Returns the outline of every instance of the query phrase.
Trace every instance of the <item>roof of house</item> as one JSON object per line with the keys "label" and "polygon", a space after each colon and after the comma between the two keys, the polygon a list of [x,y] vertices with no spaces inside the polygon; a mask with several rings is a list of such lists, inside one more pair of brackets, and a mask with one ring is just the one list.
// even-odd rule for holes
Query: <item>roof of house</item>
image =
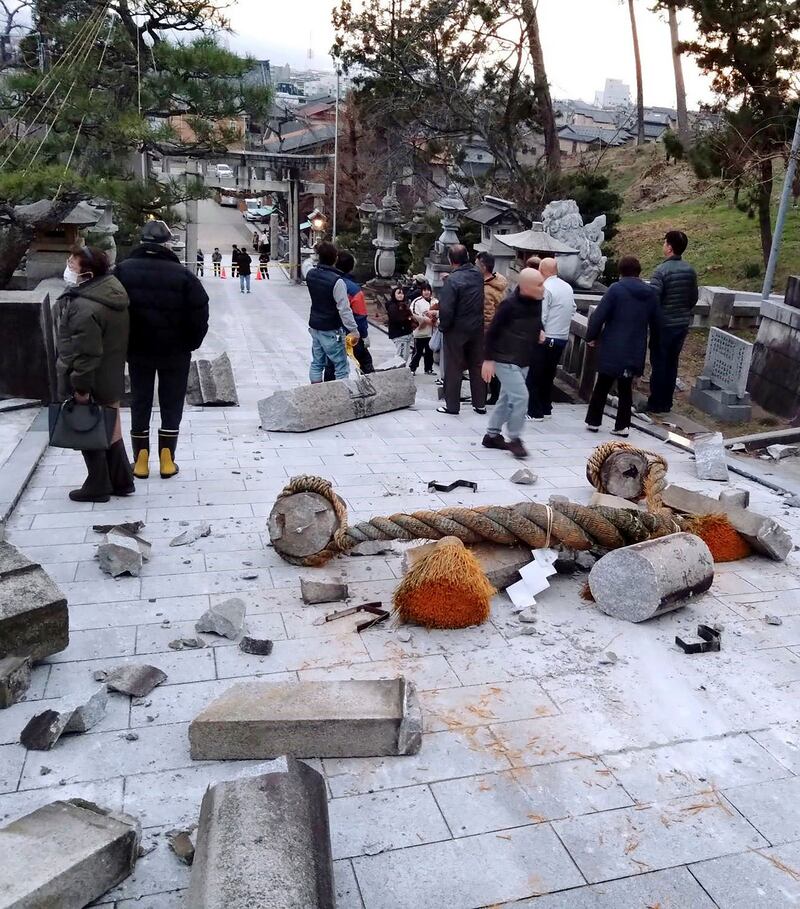
{"label": "roof of house", "polygon": [[611,110],[595,108],[588,106],[576,106],[575,112],[588,117],[598,123],[607,123],[613,125],[618,122],[622,113],[624,118],[624,112],[616,110]]}
{"label": "roof of house", "polygon": [[569,141],[580,142],[586,144],[603,144],[613,146],[620,146],[626,144],[631,138],[631,134],[627,128],[610,128],[568,125],[561,128],[558,133],[559,137]]}
{"label": "roof of house", "polygon": [[333,141],[336,134],[336,125],[331,123],[317,123],[286,133],[279,137],[274,135],[264,140],[264,151],[275,152],[293,152],[310,148]]}
{"label": "roof of house", "polygon": [[514,204],[505,200],[501,200],[494,197],[484,197],[480,204],[472,210],[466,212],[463,216],[468,219],[484,225],[490,224],[507,213],[511,212],[517,214]]}
{"label": "roof of house", "polygon": [[297,106],[293,112],[298,118],[315,116],[330,110],[335,107],[335,99],[325,98],[314,100]]}

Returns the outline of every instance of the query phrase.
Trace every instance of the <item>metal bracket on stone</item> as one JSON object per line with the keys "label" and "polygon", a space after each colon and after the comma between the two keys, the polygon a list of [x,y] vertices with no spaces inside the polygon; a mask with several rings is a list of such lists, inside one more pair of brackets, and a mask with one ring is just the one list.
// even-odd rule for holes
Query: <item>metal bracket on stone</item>
{"label": "metal bracket on stone", "polygon": [[329,622],[361,612],[372,613],[375,617],[357,625],[355,630],[359,633],[367,629],[388,620],[390,614],[388,610],[384,609],[380,601],[376,601],[352,607],[325,615],[316,619],[313,624],[316,626],[323,625]]}
{"label": "metal bracket on stone", "polygon": [[433,480],[428,482],[428,491],[446,492],[450,492],[457,488],[462,487],[470,489],[474,492],[477,492],[478,486],[476,482],[460,479],[458,479],[449,484],[445,484]]}
{"label": "metal bracket on stone", "polygon": [[693,654],[711,652],[717,652],[721,650],[721,632],[707,625],[700,624],[697,631],[698,636],[703,640],[699,642],[688,643],[676,635],[675,644],[682,648],[685,654]]}

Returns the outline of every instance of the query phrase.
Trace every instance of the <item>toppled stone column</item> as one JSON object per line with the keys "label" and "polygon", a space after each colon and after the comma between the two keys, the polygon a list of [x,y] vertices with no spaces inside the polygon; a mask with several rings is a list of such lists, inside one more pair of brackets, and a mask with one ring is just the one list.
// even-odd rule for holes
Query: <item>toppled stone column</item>
{"label": "toppled stone column", "polygon": [[127,815],[115,813],[79,799],[53,802],[0,829],[0,906],[10,909],[44,909],[48,907],[71,909],[88,905],[126,878],[133,870],[138,854],[141,834],[138,821]]}
{"label": "toppled stone column", "polygon": [[728,518],[732,525],[756,551],[776,561],[784,561],[792,550],[793,542],[787,531],[771,518],[762,516],[748,509],[741,508],[671,484],[663,491],[662,498],[664,504],[675,511],[692,515],[706,515],[723,514]]}
{"label": "toppled stone column", "polygon": [[194,909],[332,909],[336,909],[326,790],[322,776],[310,767],[289,757],[283,757],[266,767],[256,769],[257,775],[220,783],[208,789],[203,799],[187,902]]}
{"label": "toppled stone column", "polygon": [[677,533],[608,552],[594,565],[589,575],[589,587],[598,607],[606,614],[633,622],[640,622],[681,607],[687,599],[710,589],[714,578],[714,561],[707,545],[699,537],[686,533]]}
{"label": "toppled stone column", "polygon": [[281,390],[258,403],[262,429],[270,431],[303,432],[367,417],[411,406],[415,403],[416,389],[414,377],[405,366],[379,371],[353,379],[345,379]]}
{"label": "toppled stone column", "polygon": [[40,565],[31,560],[9,543],[0,541],[0,658],[10,655],[29,656],[34,662],[66,649],[69,643],[69,620],[66,598]]}
{"label": "toppled stone column", "polygon": [[238,406],[239,401],[232,367],[227,353],[223,353],[212,361],[205,359],[193,360],[190,365],[186,398],[188,404],[195,406]]}
{"label": "toppled stone column", "polygon": [[413,684],[402,678],[390,680],[305,682],[295,683],[245,682],[236,685],[208,705],[191,723],[189,733],[192,758],[196,760],[233,760],[266,759],[285,754],[297,757],[358,757],[415,754],[421,747],[422,716]]}

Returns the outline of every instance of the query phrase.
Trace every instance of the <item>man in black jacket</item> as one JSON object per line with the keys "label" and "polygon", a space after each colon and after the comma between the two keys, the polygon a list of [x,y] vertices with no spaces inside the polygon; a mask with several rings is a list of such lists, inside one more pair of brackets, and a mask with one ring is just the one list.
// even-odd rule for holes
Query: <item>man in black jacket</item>
{"label": "man in black jacket", "polygon": [[662,324],[660,340],[657,344],[651,343],[651,366],[650,395],[647,406],[648,411],[656,413],[667,413],[671,411],[678,373],[680,355],[690,327],[693,310],[698,300],[698,289],[697,276],[693,267],[681,258],[688,245],[688,238],[682,231],[670,230],[665,236],[663,252],[666,260],[657,267],[649,284],[657,292],[662,312]]}
{"label": "man in black jacket", "polygon": [[[488,423],[487,432],[482,441],[483,447],[507,450],[517,458],[527,458],[527,452],[521,440],[528,404],[528,392],[526,380],[533,349],[538,342],[542,326],[542,301],[544,297],[544,279],[540,272],[534,269],[525,268],[520,272],[518,285],[500,304],[486,332],[486,359],[483,364],[482,377],[487,384],[497,375],[501,385],[500,395]],[[507,425],[509,440],[505,440],[501,430]]]}
{"label": "man in black jacket", "polygon": [[149,477],[149,427],[152,409],[155,379],[157,375],[161,426],[157,435],[161,478],[170,478],[178,472],[174,457],[182,415],[192,351],[200,347],[208,329],[208,296],[198,278],[185,268],[169,247],[173,235],[164,221],[149,221],[141,233],[141,243],[114,271],[127,292],[130,302],[130,332],[128,359],[131,384],[131,433],[136,477],[143,479]]}
{"label": "man in black jacket", "polygon": [[439,307],[439,318],[438,325],[443,338],[445,406],[437,408],[440,413],[459,414],[462,376],[465,369],[469,371],[472,404],[475,411],[480,414],[485,414],[486,386],[481,376],[481,370],[484,352],[484,279],[479,269],[469,263],[469,255],[465,246],[459,244],[449,248],[449,260],[454,269],[446,279],[438,295]]}

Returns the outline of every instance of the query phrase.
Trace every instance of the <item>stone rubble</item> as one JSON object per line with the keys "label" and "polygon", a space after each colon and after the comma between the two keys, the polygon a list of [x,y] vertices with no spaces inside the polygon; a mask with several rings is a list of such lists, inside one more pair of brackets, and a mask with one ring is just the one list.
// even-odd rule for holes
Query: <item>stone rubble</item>
{"label": "stone rubble", "polygon": [[207,522],[201,522],[194,527],[182,532],[171,540],[169,544],[170,548],[189,544],[201,538],[210,536],[211,532],[211,525]]}
{"label": "stone rubble", "polygon": [[513,483],[521,485],[534,485],[538,480],[538,476],[529,469],[527,468],[520,468],[511,475],[510,480]]}
{"label": "stone rubble", "polygon": [[213,360],[203,359],[196,359],[191,362],[188,379],[186,398],[187,403],[193,406],[238,406],[239,402],[232,366],[228,354],[224,352]]}
{"label": "stone rubble", "polygon": [[304,604],[313,605],[346,600],[350,596],[347,584],[336,582],[323,582],[301,579],[301,594]]}
{"label": "stone rubble", "polygon": [[114,578],[126,574],[136,577],[140,576],[143,562],[149,560],[152,548],[149,542],[135,535],[122,532],[117,528],[113,528],[105,535],[102,543],[98,545],[96,554],[102,571]]}
{"label": "stone rubble", "polygon": [[271,654],[274,645],[272,640],[268,639],[260,639],[245,635],[239,642],[239,648],[242,652],[253,655],[264,656]]}
{"label": "stone rubble", "polygon": [[0,709],[5,709],[16,703],[24,700],[31,683],[31,659],[27,656],[22,657],[11,655],[0,659]]}
{"label": "stone rubble", "polygon": [[108,693],[105,687],[101,687],[85,700],[77,705],[73,704],[59,709],[51,708],[33,716],[26,725],[20,735],[20,743],[29,750],[50,750],[58,741],[63,734],[87,732],[101,721],[105,715],[108,702]]}
{"label": "stone rubble", "polygon": [[128,663],[116,667],[108,671],[103,680],[104,680],[109,690],[118,692],[138,698],[146,697],[150,693],[167,679],[167,674],[152,665],[137,663]]}
{"label": "stone rubble", "polygon": [[696,434],[693,440],[693,447],[695,455],[697,475],[699,479],[704,480],[727,482],[729,478],[728,469],[723,437],[720,432]]}
{"label": "stone rubble", "polygon": [[242,600],[234,597],[219,604],[212,605],[200,618],[195,625],[196,631],[200,633],[209,633],[235,640],[241,636],[244,630],[246,606]]}

